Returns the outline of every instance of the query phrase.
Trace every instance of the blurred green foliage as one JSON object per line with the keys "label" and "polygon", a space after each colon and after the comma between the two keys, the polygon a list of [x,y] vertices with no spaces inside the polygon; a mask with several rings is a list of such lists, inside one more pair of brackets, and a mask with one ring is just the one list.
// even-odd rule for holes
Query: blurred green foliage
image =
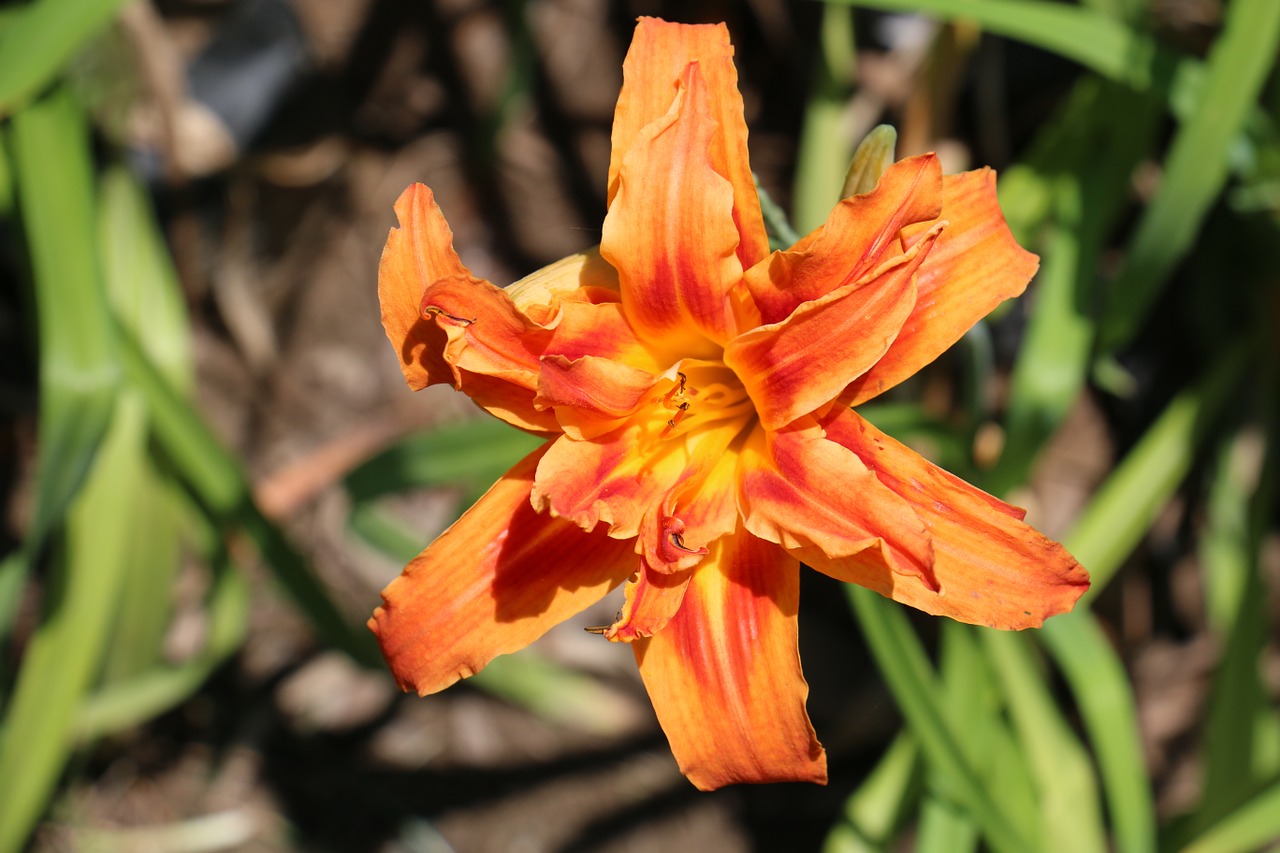
{"label": "blurred green foliage", "polygon": [[[925,14],[1027,43],[1079,64],[1084,71],[1000,180],[1001,202],[1019,239],[1044,258],[1000,418],[1003,451],[991,464],[974,458],[974,438],[992,416],[982,392],[994,380],[990,340],[981,328],[964,343],[961,418],[943,418],[910,400],[866,406],[867,417],[902,438],[927,442],[944,465],[1002,496],[1020,489],[1088,384],[1121,395],[1135,386],[1118,357],[1139,336],[1175,276],[1211,302],[1229,285],[1233,302],[1253,306],[1252,325],[1205,333],[1203,366],[1144,428],[1076,522],[1066,543],[1093,574],[1092,601],[1115,577],[1195,465],[1204,468],[1208,491],[1202,553],[1208,626],[1223,650],[1204,718],[1204,795],[1188,813],[1160,824],[1142,754],[1132,685],[1103,624],[1086,605],[1032,633],[1004,634],[946,623],[933,657],[900,608],[862,589],[850,589],[850,603],[906,722],[827,839],[827,853],[898,849],[911,836],[918,850],[1246,851],[1280,837],[1280,720],[1257,665],[1271,635],[1259,555],[1275,520],[1280,412],[1276,399],[1276,266],[1238,269],[1235,256],[1273,256],[1280,228],[1279,2],[1230,0],[1217,38],[1202,59],[1161,41],[1136,0],[843,0],[827,3],[799,150],[792,219],[802,231],[819,224],[840,191],[855,141],[840,134],[844,105],[857,89],[853,7]],[[0,851],[20,850],[57,796],[59,779],[75,749],[153,718],[189,697],[246,636],[250,593],[234,543],[249,541],[326,643],[369,665],[379,660],[366,632],[344,615],[282,532],[256,505],[241,461],[219,443],[192,405],[191,334],[173,265],[146,193],[122,166],[94,161],[86,112],[61,77],[69,60],[112,18],[119,0],[36,0],[0,11],[0,215],[20,243],[32,326],[37,329],[40,406],[33,508],[22,546],[0,559],[0,637],[14,666],[0,672]],[[368,459],[346,477],[352,531],[377,550],[408,560],[424,543],[384,509],[381,499],[406,490],[447,486],[469,503],[537,441],[492,421],[412,435]],[[478,683],[553,719],[585,714],[605,700],[579,675],[536,660],[524,668],[498,663]],[[159,647],[172,615],[168,593],[185,552],[194,552],[209,577],[205,648],[180,665],[164,662]],[[488,147],[524,91],[533,54],[519,4],[509,4],[520,50],[503,85],[502,105],[481,129]],[[1213,216],[1237,235],[1213,256],[1187,265]],[[1143,163],[1159,165],[1160,185],[1146,201],[1135,201],[1131,177]],[[40,614],[19,633],[19,603],[38,587]],[[769,208],[775,237],[793,236],[781,210]]]}

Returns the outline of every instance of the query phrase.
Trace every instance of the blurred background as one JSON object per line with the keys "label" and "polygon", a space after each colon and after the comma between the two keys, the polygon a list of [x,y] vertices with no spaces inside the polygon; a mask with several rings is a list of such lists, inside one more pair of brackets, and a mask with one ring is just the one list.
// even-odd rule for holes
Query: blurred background
{"label": "blurred background", "polygon": [[[867,2],[516,0],[36,0],[0,4],[0,826],[0,851],[478,851],[1259,850],[1280,840],[1280,555],[1276,505],[1280,242],[1280,5],[1271,0],[871,0]],[[614,598],[448,692],[422,700],[397,693],[364,626],[383,585],[537,440],[485,419],[449,388],[409,393],[379,324],[375,274],[397,195],[414,180],[432,186],[472,271],[501,285],[600,240],[612,113],[634,17],[644,13],[686,22],[727,21],[735,45],[758,184],[800,234],[824,221],[858,140],[880,122],[897,127],[900,156],[938,150],[948,173],[990,164],[1000,171],[1001,204],[1021,243],[1043,256],[1037,279],[920,376],[860,412],[959,475],[1030,510],[1029,521],[1066,543],[1095,577],[1087,602],[1038,631],[1004,635],[921,616],[805,572],[800,637],[813,720],[832,761],[830,786],[770,785],[699,794],[679,775],[626,649],[580,630],[612,619]]]}

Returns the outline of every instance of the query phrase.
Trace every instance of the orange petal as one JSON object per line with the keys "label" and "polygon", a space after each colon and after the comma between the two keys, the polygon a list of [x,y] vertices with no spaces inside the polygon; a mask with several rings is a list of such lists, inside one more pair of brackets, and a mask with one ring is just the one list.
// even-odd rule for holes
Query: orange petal
{"label": "orange petal", "polygon": [[679,478],[690,461],[682,442],[653,442],[644,425],[634,419],[618,429],[589,440],[577,440],[567,434],[554,442],[539,466],[532,496],[534,504],[591,531],[600,521],[610,526],[612,536],[631,540],[638,535],[644,514]]}
{"label": "orange petal", "polygon": [[857,583],[924,611],[970,623],[1005,629],[1037,627],[1049,616],[1068,611],[1089,586],[1088,574],[1064,548],[1021,521],[1021,512],[944,471],[886,435],[847,409],[826,425],[828,438],[857,454],[883,484],[907,501],[928,529],[934,545],[934,573],[941,588],[935,592],[895,576],[860,556],[833,560],[812,552],[801,557],[816,568],[844,581]]}
{"label": "orange petal", "polygon": [[573,360],[588,355],[622,361],[653,373],[661,373],[663,369],[628,324],[622,309],[616,270],[601,258],[597,250],[593,249],[563,259],[539,270],[504,289],[517,309],[535,323],[552,331],[551,338],[544,351],[544,355],[561,355]]}
{"label": "orange petal", "polygon": [[447,343],[443,354],[446,361],[457,368],[505,379],[526,388],[535,388],[540,365],[539,360],[551,338],[551,333],[533,322],[517,309],[505,291],[487,282],[472,278],[451,277],[435,280],[422,294],[421,309],[424,318],[434,321],[446,333]]}
{"label": "orange petal", "polygon": [[417,391],[431,384],[454,381],[451,370],[441,357],[438,345],[442,338],[431,323],[424,322],[420,314],[421,298],[427,286],[441,278],[475,279],[462,263],[452,246],[453,236],[429,188],[421,184],[413,184],[402,193],[394,205],[400,227],[391,229],[380,260],[378,289],[384,330],[400,359],[401,369],[410,387]]}
{"label": "orange petal", "polygon": [[719,540],[706,560],[695,569],[679,610],[659,634],[632,643],[643,680],[682,772],[700,789],[711,790],[728,784],[785,781],[827,782],[826,759],[805,711],[808,688],[801,671],[797,645],[798,563],[775,546],[744,533]]}
{"label": "orange petal", "polygon": [[675,572],[656,571],[641,560],[640,572],[626,584],[624,606],[617,620],[605,633],[606,638],[615,641],[631,642],[637,639],[651,636],[661,631],[680,608],[687,588],[693,575],[693,569]]}
{"label": "orange petal", "polygon": [[538,405],[552,407],[565,431],[575,439],[591,439],[618,428],[645,401],[658,379],[651,374],[620,361],[588,355],[572,360],[564,356],[544,356],[539,382]]}
{"label": "orange petal", "polygon": [[[390,231],[379,266],[379,291],[384,329],[399,357],[408,385],[417,390],[432,384],[449,382],[465,392],[478,404],[517,427],[540,432],[558,432],[553,413],[537,411],[533,404],[537,370],[537,355],[551,336],[517,311],[504,291],[470,274],[452,248],[452,234],[428,187],[416,183],[405,190],[395,205],[400,227]],[[428,317],[422,314],[423,307],[431,309]]]}
{"label": "orange petal", "polygon": [[595,356],[621,362],[656,375],[662,373],[665,368],[636,336],[627,322],[620,303],[616,302],[597,303],[575,300],[558,302],[555,315],[547,321],[554,331],[544,354],[563,356],[571,360],[587,356]]}
{"label": "orange petal", "polygon": [[570,431],[552,446],[538,468],[533,495],[534,504],[591,530],[600,521],[610,526],[610,536],[625,539],[641,538],[636,547],[653,570],[671,572],[689,568],[701,559],[705,545],[733,530],[737,523],[736,492],[737,453],[731,447],[742,428],[742,420],[729,420],[680,435],[665,436],[669,409],[647,404],[638,414],[616,430],[585,440],[577,440]]}
{"label": "orange petal", "polygon": [[[434,281],[423,293],[421,303],[424,322],[433,322],[445,335],[440,357],[452,368],[455,386],[492,413],[517,426],[535,431],[553,433],[559,431],[553,412],[539,411],[534,405],[541,355],[551,338],[551,334],[518,311],[505,291],[487,282],[471,278],[452,277]],[[477,376],[485,377],[488,381],[475,381]]]}
{"label": "orange petal", "polygon": [[601,255],[617,269],[626,316],[642,337],[680,356],[715,356],[719,348],[705,339],[722,344],[737,333],[740,303],[729,294],[741,281],[742,267],[736,253],[740,237],[732,218],[733,186],[713,168],[709,149],[717,126],[712,114],[707,85],[696,62],[686,67],[668,113],[644,127],[630,147],[618,173],[618,186],[602,228]]}
{"label": "orange petal", "polygon": [[826,223],[807,235],[788,250],[773,253],[766,261],[748,269],[743,277],[766,323],[779,322],[801,305],[858,280],[900,251],[899,231],[912,224],[935,221],[942,211],[943,179],[937,155],[927,154],[902,160],[888,167],[874,190],[847,198],[835,206]]}
{"label": "orange petal", "polygon": [[734,531],[738,525],[737,487],[739,451],[727,445],[735,436],[735,426],[723,427],[719,435],[700,436],[697,453],[699,465],[689,465],[660,500],[650,505],[643,518],[639,543],[644,562],[652,571],[671,572],[689,569],[701,561],[714,541]]}
{"label": "orange petal", "polygon": [[518,463],[470,510],[405,568],[404,573],[383,591],[383,603],[369,621],[399,686],[425,694],[438,691],[482,669],[493,657],[523,648],[555,625],[599,600],[634,570],[636,560],[631,543],[612,540],[602,534],[587,533],[568,522],[537,514],[528,501],[535,468],[545,447]]}
{"label": "orange petal", "polygon": [[739,523],[737,495],[738,490],[740,449],[719,450],[723,445],[719,439],[708,442],[702,453],[715,454],[712,466],[695,472],[682,487],[672,490],[670,500],[665,508],[663,523],[668,533],[674,531],[679,533],[678,544],[685,548],[703,551],[717,539],[734,531]]}
{"label": "orange petal", "polygon": [[933,571],[934,551],[928,531],[910,503],[881,483],[857,455],[826,437],[811,419],[806,419],[787,429],[774,434],[758,429],[744,449],[741,464],[742,477],[740,506],[747,529],[757,536],[790,549],[813,549],[834,560],[871,550],[881,562],[906,579],[903,585],[936,588]]}
{"label": "orange petal", "polygon": [[[843,400],[854,406],[874,397],[919,371],[957,341],[964,333],[1002,301],[1021,294],[1038,267],[1038,258],[1016,245],[997,203],[995,174],[990,168],[944,177],[942,218],[949,223],[917,274],[917,304],[890,349],[878,363],[851,385]],[[917,225],[904,230],[904,238],[918,239],[919,232],[928,226]]]}
{"label": "orange petal", "polygon": [[742,268],[750,267],[768,255],[768,243],[758,198],[748,159],[747,130],[728,31],[724,25],[682,25],[642,16],[638,23],[623,66],[624,82],[616,107],[612,136],[612,151],[608,184],[608,202],[612,204],[619,187],[619,177],[624,160],[646,127],[666,115],[675,97],[677,84],[690,63],[696,62],[705,83],[707,107],[717,126],[709,154],[714,170],[729,181],[733,188],[732,219],[741,238],[736,249]]}
{"label": "orange petal", "polygon": [[892,258],[862,279],[800,306],[784,321],[750,330],[732,341],[724,352],[724,360],[744,383],[766,428],[776,429],[837,399],[852,378],[862,375],[886,354],[916,302],[915,273],[936,240],[940,226],[936,226],[906,253]]}

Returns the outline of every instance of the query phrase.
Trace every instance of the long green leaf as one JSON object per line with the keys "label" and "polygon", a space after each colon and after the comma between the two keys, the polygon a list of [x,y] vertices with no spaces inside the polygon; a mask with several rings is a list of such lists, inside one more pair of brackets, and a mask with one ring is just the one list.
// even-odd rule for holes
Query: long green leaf
{"label": "long green leaf", "polygon": [[[13,117],[11,143],[19,204],[33,271],[40,340],[40,424],[35,509],[24,547],[29,560],[33,558],[80,486],[108,424],[120,379],[116,342],[109,319],[95,248],[93,185],[89,130],[82,112],[67,90],[59,90]],[[6,625],[12,602],[0,602],[0,634]]]}
{"label": "long green leaf", "polygon": [[430,486],[459,485],[483,492],[518,460],[546,442],[493,418],[487,417],[421,431],[394,443],[350,472],[343,481],[354,502],[363,502],[386,494]]}
{"label": "long green leaf", "polygon": [[1252,350],[1247,342],[1238,342],[1223,352],[1204,377],[1174,398],[1163,412],[1102,485],[1073,527],[1069,540],[1070,550],[1091,573],[1092,585],[1084,600],[1089,601],[1105,587],[1146,533],[1149,526],[1187,474],[1196,452],[1243,374]]}
{"label": "long green leaf", "polygon": [[1193,842],[1183,849],[1182,853],[1245,853],[1271,847],[1280,835],[1280,780],[1254,797],[1247,803],[1219,822]]}
{"label": "long green leaf", "polygon": [[[145,346],[148,356],[178,389],[187,390],[194,379],[186,305],[169,255],[143,188],[126,170],[119,166],[109,169],[102,177],[98,220],[99,248],[108,293],[116,318]],[[140,672],[158,663],[171,614],[171,587],[180,563],[180,518],[170,475],[147,460],[138,470],[137,501],[118,521],[134,531],[121,605],[105,674],[108,680]],[[126,386],[121,395],[137,397],[137,390]]]}
{"label": "long green leaf", "polygon": [[630,705],[628,700],[591,677],[544,658],[535,649],[524,649],[512,655],[503,655],[496,658],[468,680],[473,685],[517,705],[546,720],[602,734],[616,734],[630,725]]}
{"label": "long green leaf", "polygon": [[129,378],[145,399],[157,443],[183,484],[220,525],[241,529],[252,540],[280,583],[311,621],[319,635],[331,646],[344,651],[363,664],[380,667],[382,661],[370,633],[356,629],[342,613],[279,528],[259,511],[238,460],[222,446],[193,408],[174,390],[127,332],[120,333],[124,362]]}
{"label": "long green leaf", "polygon": [[178,390],[188,391],[194,383],[194,367],[186,301],[171,256],[145,188],[132,173],[122,166],[114,165],[101,176],[97,225],[99,248],[107,290],[115,316],[140,342],[149,359]]}
{"label": "long green leaf", "polygon": [[1139,19],[1145,11],[1145,0],[1081,0],[1082,5],[1095,9],[1100,13],[1116,19],[1132,23]]}
{"label": "long green leaf", "polygon": [[975,821],[993,849],[1007,853],[1032,849],[1014,821],[990,794],[981,776],[961,748],[959,737],[939,703],[942,692],[919,641],[896,604],[865,588],[851,585],[846,588],[861,627],[876,661],[926,758],[947,781],[947,790]]}
{"label": "long green leaf", "polygon": [[956,802],[927,792],[921,806],[919,825],[913,849],[917,853],[972,853],[979,849],[980,836],[973,820]]}
{"label": "long green leaf", "polygon": [[0,853],[19,850],[42,812],[73,746],[72,726],[82,698],[109,648],[107,638],[127,563],[129,530],[118,522],[119,510],[132,504],[138,482],[134,476],[145,453],[146,433],[144,408],[122,402],[89,476],[72,506],[53,561],[53,571],[40,624],[28,644],[0,737],[0,844]]}
{"label": "long green leaf", "polygon": [[353,505],[348,520],[349,529],[353,532],[366,544],[397,562],[407,563],[423,550],[429,542],[421,532],[415,530],[389,513],[376,502],[367,501]]}
{"label": "long green leaf", "polygon": [[[1006,443],[997,468],[985,479],[985,488],[999,495],[1025,483],[1042,445],[1057,430],[1084,388],[1096,333],[1096,317],[1100,312],[1096,270],[1108,237],[1128,201],[1128,177],[1153,144],[1161,113],[1160,104],[1150,96],[1142,96],[1097,78],[1081,79],[1054,121],[1044,126],[1020,171],[1021,180],[1002,181],[1001,202],[1024,188],[1033,174],[1047,198],[1048,237],[1043,247],[1044,260],[1031,292],[1032,316],[1012,375],[1006,423]],[[1126,133],[1111,132],[1116,123],[1124,123]]]}
{"label": "long green leaf", "polygon": [[1240,134],[1280,49],[1280,4],[1272,0],[1235,0],[1227,5],[1224,26],[1207,59],[1205,77],[1193,109],[1171,143],[1159,189],[1139,221],[1120,270],[1111,286],[1111,299],[1103,325],[1101,346],[1104,353],[1113,352],[1128,342],[1141,325],[1166,280],[1191,247],[1214,200],[1220,195],[1228,174],[1228,150]]}
{"label": "long green leaf", "polygon": [[1044,850],[1066,853],[1107,850],[1098,793],[1089,756],[1059,711],[1042,672],[1037,668],[1028,637],[1007,632],[981,631],[983,646],[998,674],[1018,735],[1018,747],[1032,767],[1039,808]]}
{"label": "long green leaf", "polygon": [[804,234],[822,224],[840,197],[841,189],[856,140],[851,140],[846,129],[845,115],[853,81],[855,60],[851,10],[829,3],[823,10],[819,49],[815,54],[813,72],[816,76],[805,112],[800,138],[793,192],[792,221],[797,232]]}
{"label": "long green leaf", "polygon": [[845,804],[842,820],[832,829],[824,843],[823,853],[875,853],[889,848],[895,834],[906,816],[906,809],[912,798],[912,790],[918,786],[919,748],[909,732],[903,731],[898,734],[875,767]]}
{"label": "long green leaf", "polygon": [[[1106,585],[1144,535],[1156,513],[1167,502],[1187,472],[1196,447],[1242,375],[1248,350],[1242,343],[1222,354],[1207,376],[1169,404],[1163,414],[1113,472],[1082,515],[1065,544],[1090,571],[1095,584],[1087,597]],[[1049,620],[1038,634],[1069,682],[1098,759],[1115,830],[1117,850],[1146,853],[1155,849],[1154,807],[1142,757],[1132,692],[1122,665],[1091,613],[1079,604],[1074,612]]]}
{"label": "long green leaf", "polygon": [[53,81],[69,58],[124,5],[124,0],[35,0],[8,18],[0,32],[0,119],[11,115]]}
{"label": "long green leaf", "polygon": [[1113,835],[1116,849],[1125,853],[1154,853],[1156,847],[1154,802],[1145,770],[1137,724],[1136,708],[1127,673],[1090,610],[1078,605],[1074,612],[1049,619],[1037,636],[1049,651],[1068,681],[1099,763],[1106,799],[1114,826]]}
{"label": "long green leaf", "polygon": [[[952,621],[945,621],[940,626],[938,667],[945,711],[954,731],[964,731],[964,736],[958,744],[966,759],[982,777],[983,787],[1018,826],[1024,837],[1033,838],[1036,827],[1028,817],[1034,813],[1034,804],[1029,798],[1030,786],[1023,763],[1011,753],[1012,739],[999,717],[991,675],[968,627]],[[915,846],[922,853],[968,853],[976,849],[979,839],[978,825],[973,816],[968,814],[950,788],[945,773],[927,774]]]}
{"label": "long green leaf", "polygon": [[140,724],[183,701],[201,686],[216,667],[241,645],[247,633],[250,589],[243,572],[227,564],[224,557],[219,559],[214,584],[209,597],[209,636],[204,649],[193,658],[178,665],[166,666],[158,665],[117,681],[87,697],[75,719],[73,736],[82,743]]}
{"label": "long green leaf", "polygon": [[433,487],[460,488],[457,513],[448,517],[445,523],[450,523],[478,498],[513,465],[544,441],[514,428],[494,418],[482,418],[459,423],[435,427],[399,440],[350,472],[344,481],[352,502],[349,527],[369,545],[397,560],[408,561],[427,545],[428,536],[398,521],[379,504],[378,498],[398,492]]}
{"label": "long green leaf", "polygon": [[0,220],[7,219],[12,215],[14,205],[15,181],[6,138],[6,128],[0,125]]}
{"label": "long green leaf", "polygon": [[982,774],[985,787],[1025,837],[1036,840],[1040,847],[1038,812],[1031,769],[1003,712],[1002,698],[993,668],[978,639],[979,629],[950,620],[940,623],[939,672],[945,694],[945,709],[954,730],[965,732],[960,745],[969,761]]}
{"label": "long green leaf", "polygon": [[[1265,742],[1275,739],[1280,722],[1262,677],[1262,662],[1269,634],[1262,550],[1273,516],[1278,481],[1276,466],[1280,456],[1280,409],[1269,390],[1258,394],[1264,427],[1239,433],[1221,452],[1208,504],[1208,526],[1202,550],[1207,601],[1214,630],[1226,640],[1209,699],[1205,728],[1204,795],[1192,826],[1209,826],[1249,797],[1280,771],[1275,753]],[[1259,389],[1274,387],[1276,370],[1264,369]]]}

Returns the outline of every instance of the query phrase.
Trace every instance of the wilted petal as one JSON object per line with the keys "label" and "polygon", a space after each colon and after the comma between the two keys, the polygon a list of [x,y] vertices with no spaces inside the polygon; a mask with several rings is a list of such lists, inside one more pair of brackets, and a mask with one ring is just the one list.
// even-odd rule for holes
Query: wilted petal
{"label": "wilted petal", "polygon": [[852,451],[874,472],[879,481],[911,505],[928,530],[934,544],[934,572],[940,588],[936,591],[891,574],[864,555],[834,560],[811,551],[801,555],[812,566],[840,580],[857,583],[928,613],[947,616],[965,622],[1005,629],[1037,627],[1049,616],[1068,611],[1089,586],[1088,574],[1063,547],[1019,520],[1022,512],[956,478],[889,437],[851,411],[843,411],[826,426],[828,439]]}
{"label": "wilted petal", "polygon": [[824,224],[786,250],[775,252],[765,261],[747,270],[744,278],[766,324],[783,320],[801,305],[856,281],[901,251],[899,231],[914,223],[932,223],[942,213],[943,178],[937,156],[931,153],[902,160],[888,167],[873,191],[848,198],[837,204]]}
{"label": "wilted petal", "polygon": [[[1001,213],[996,196],[995,174],[990,168],[944,177],[942,217],[948,224],[917,273],[917,301],[897,338],[881,360],[852,384],[842,400],[853,406],[865,402],[906,379],[937,358],[1002,301],[1021,294],[1038,267],[1038,258],[1017,245]],[[919,239],[927,225],[917,225],[903,231],[909,241]]]}
{"label": "wilted petal", "polygon": [[708,154],[715,172],[728,180],[733,189],[732,220],[740,237],[736,250],[742,268],[750,267],[768,254],[768,243],[752,174],[748,163],[747,130],[728,31],[724,25],[681,25],[643,16],[639,21],[623,67],[624,82],[615,111],[607,198],[611,205],[618,191],[622,163],[647,126],[665,116],[671,108],[677,85],[690,63],[697,63],[705,88],[706,107],[717,128]]}
{"label": "wilted petal", "polygon": [[757,327],[735,338],[724,351],[724,362],[738,374],[755,404],[763,425],[774,430],[835,400],[853,378],[871,369],[890,347],[916,302],[915,274],[939,234],[936,226],[905,255],[897,255],[861,280],[800,306],[781,323]]}
{"label": "wilted petal", "polygon": [[802,675],[797,647],[798,563],[775,546],[742,533],[719,540],[693,574],[678,611],[657,635],[633,643],[641,675],[682,772],[704,791],[739,782],[826,781],[826,760],[804,708],[809,689]]}
{"label": "wilted petal", "polygon": [[742,478],[740,504],[747,529],[757,536],[790,549],[814,549],[832,559],[848,557],[870,549],[878,561],[903,577],[903,585],[936,588],[932,566],[936,544],[910,503],[880,482],[859,456],[825,436],[810,418],[775,434],[758,429],[744,449],[741,462]]}
{"label": "wilted petal", "polygon": [[601,532],[587,533],[571,523],[535,513],[529,502],[534,472],[545,447],[520,462],[486,493],[480,501],[410,564],[383,592],[383,604],[369,621],[399,686],[424,694],[435,692],[478,671],[496,656],[523,648],[555,625],[599,600],[634,570],[636,560],[631,544],[610,539]]}
{"label": "wilted petal", "polygon": [[686,67],[670,111],[638,133],[619,169],[618,185],[603,226],[601,255],[617,268],[627,318],[640,335],[657,346],[665,346],[675,357],[715,355],[722,344],[737,332],[739,304],[729,293],[741,285],[742,267],[736,253],[740,237],[731,216],[734,201],[732,184],[714,170],[710,154],[716,123],[710,111],[709,92],[696,62]]}

